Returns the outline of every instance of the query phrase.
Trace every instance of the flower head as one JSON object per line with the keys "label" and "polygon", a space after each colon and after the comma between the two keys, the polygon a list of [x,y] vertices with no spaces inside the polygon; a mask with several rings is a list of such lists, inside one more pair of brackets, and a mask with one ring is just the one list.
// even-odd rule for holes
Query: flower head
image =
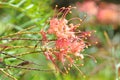
{"label": "flower head", "polygon": [[[57,15],[57,17],[55,17],[50,20],[50,24],[49,28],[47,32],[49,34],[54,34],[56,36],[56,40],[54,42],[55,45],[49,50],[45,51],[45,53],[44,53],[47,59],[52,61],[55,65],[56,67],[56,62],[58,62],[58,61],[62,63],[63,67],[67,61],[68,63],[68,65],[72,65],[76,63],[75,62],[74,58],[79,57],[79,59],[83,59],[84,57],[81,53],[87,45],[85,41],[85,39],[91,35],[91,32],[84,32],[75,30],[77,29],[78,26],[79,28],[79,24],[73,25],[75,24],[69,23],[68,22],[70,21],[65,18],[68,13],[69,13],[72,8],[70,5],[70,7],[64,8],[65,7],[59,9],[61,10],[58,10],[64,14],[59,18],[58,16],[60,15]],[[46,38],[43,32],[41,33],[44,39],[45,38]]]}

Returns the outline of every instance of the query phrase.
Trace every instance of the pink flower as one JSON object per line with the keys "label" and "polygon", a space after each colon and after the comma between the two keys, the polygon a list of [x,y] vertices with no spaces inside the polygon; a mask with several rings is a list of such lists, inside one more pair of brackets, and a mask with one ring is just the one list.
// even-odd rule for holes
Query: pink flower
{"label": "pink flower", "polygon": [[88,0],[84,1],[82,3],[78,2],[77,1],[76,5],[79,11],[84,12],[88,14],[89,20],[90,22],[96,20],[100,22],[100,23],[113,24],[119,24],[120,23],[120,19],[119,15],[120,13],[119,8],[120,6],[116,4],[109,3],[101,2],[98,1],[99,4],[97,4],[97,0],[94,1]]}
{"label": "pink flower", "polygon": [[77,2],[77,4],[76,4],[78,9],[80,10],[78,11],[85,12],[89,15],[96,15],[98,10],[97,7],[96,3],[94,2],[96,1],[84,1],[83,3]]}
{"label": "pink flower", "polygon": [[62,49],[60,50],[64,49],[62,50],[67,50],[70,46],[71,43],[68,39],[64,38],[58,38],[56,41],[56,48],[58,49]]}
{"label": "pink flower", "polygon": [[100,7],[98,11],[98,14],[96,15],[98,20],[103,23],[111,23],[109,24],[113,23],[117,23],[118,22],[119,24],[120,20],[118,17],[119,17],[119,12],[120,14],[119,10],[116,9],[118,9],[117,6],[118,5],[113,4],[109,4],[101,3]]}
{"label": "pink flower", "polygon": [[[48,33],[53,34],[57,35],[55,36],[62,38],[60,37],[65,38],[71,37],[76,35],[73,34],[75,33],[70,31],[74,26],[72,28],[66,23],[68,23],[66,19],[60,19],[54,18],[50,20],[50,28],[48,29]],[[76,27],[76,26],[75,25],[75,27]]]}
{"label": "pink flower", "polygon": [[[75,61],[73,57],[80,57],[82,59],[84,58],[82,54],[81,53],[87,45],[84,40],[91,35],[91,32],[82,32],[76,31],[77,27],[79,27],[79,24],[73,25],[75,24],[69,23],[67,22],[70,20],[65,19],[65,17],[68,13],[72,7],[69,7],[65,8],[60,8],[64,10],[60,10],[64,13],[63,14],[61,18],[55,17],[57,18],[52,18],[50,21],[50,25],[48,30],[47,33],[49,34],[53,34],[57,37],[55,41],[54,40],[55,45],[51,48],[44,52],[45,55],[47,59],[52,61],[55,66],[57,66],[56,63],[57,62],[61,62],[63,65],[64,67],[64,65],[67,61],[69,66],[69,64],[71,65],[75,63]],[[45,38],[46,38],[45,34],[46,33],[42,32],[41,33],[44,39]]]}
{"label": "pink flower", "polygon": [[71,52],[74,53],[78,53],[82,51],[85,47],[86,46],[84,41],[82,40],[78,41],[76,40],[71,43],[71,47],[69,48],[71,48]]}

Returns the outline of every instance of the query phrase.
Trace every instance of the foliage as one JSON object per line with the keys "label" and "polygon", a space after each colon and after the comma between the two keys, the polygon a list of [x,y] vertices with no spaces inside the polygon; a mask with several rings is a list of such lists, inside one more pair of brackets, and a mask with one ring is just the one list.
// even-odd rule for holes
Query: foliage
{"label": "foliage", "polygon": [[[113,25],[94,24],[90,23],[82,22],[82,24],[79,28],[81,31],[81,29],[85,31],[91,31],[96,30],[95,34],[89,41],[92,43],[98,40],[98,44],[96,45],[91,46],[88,48],[83,52],[80,52],[86,57],[82,60],[76,60],[76,64],[77,63],[83,64],[78,66],[81,66],[77,68],[86,74],[86,79],[77,69],[76,71],[76,67],[72,67],[68,74],[64,74],[54,71],[54,65],[50,62],[52,61],[47,61],[45,56],[43,54],[44,49],[40,47],[42,43],[43,44],[40,40],[42,39],[43,35],[40,34],[40,30],[46,31],[47,30],[49,25],[47,24],[50,17],[51,16],[53,16],[53,11],[51,7],[50,8],[51,2],[50,0],[43,0],[45,1],[39,0],[4,0],[0,1],[0,79],[9,80],[11,79],[16,80],[16,79],[21,80],[114,80],[116,77],[116,80],[118,79],[120,73],[119,72],[120,49],[120,32],[113,29]],[[56,38],[54,35],[48,35],[46,36],[50,39]],[[97,63],[94,62],[96,57]],[[55,31],[53,30],[52,34]],[[62,47],[66,47],[66,45],[64,46]]]}

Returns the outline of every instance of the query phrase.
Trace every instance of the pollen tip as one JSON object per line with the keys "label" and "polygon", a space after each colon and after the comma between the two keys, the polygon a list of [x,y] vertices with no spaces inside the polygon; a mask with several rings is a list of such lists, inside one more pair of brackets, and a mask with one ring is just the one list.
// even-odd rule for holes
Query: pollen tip
{"label": "pollen tip", "polygon": [[66,71],[66,74],[68,74],[68,71]]}
{"label": "pollen tip", "polygon": [[70,4],[69,8],[73,7],[71,6]]}
{"label": "pollen tip", "polygon": [[85,47],[88,48],[88,46]]}
{"label": "pollen tip", "polygon": [[96,30],[93,31],[96,33]]}
{"label": "pollen tip", "polygon": [[81,64],[81,66],[84,66],[84,64]]}
{"label": "pollen tip", "polygon": [[70,68],[67,69],[70,70]]}
{"label": "pollen tip", "polygon": [[95,44],[98,44],[98,42],[95,42]]}
{"label": "pollen tip", "polygon": [[84,20],[80,19],[81,22]]}
{"label": "pollen tip", "polygon": [[73,7],[75,9],[78,7]]}
{"label": "pollen tip", "polygon": [[62,9],[65,9],[65,7],[62,7]]}
{"label": "pollen tip", "polygon": [[95,60],[95,63],[97,63],[97,60]]}
{"label": "pollen tip", "polygon": [[86,78],[85,74],[84,76],[83,74],[83,78]]}
{"label": "pollen tip", "polygon": [[69,11],[69,13],[72,13],[72,11]]}
{"label": "pollen tip", "polygon": [[58,7],[58,5],[55,5],[55,7]]}
{"label": "pollen tip", "polygon": [[91,35],[92,34],[88,34],[89,38]]}

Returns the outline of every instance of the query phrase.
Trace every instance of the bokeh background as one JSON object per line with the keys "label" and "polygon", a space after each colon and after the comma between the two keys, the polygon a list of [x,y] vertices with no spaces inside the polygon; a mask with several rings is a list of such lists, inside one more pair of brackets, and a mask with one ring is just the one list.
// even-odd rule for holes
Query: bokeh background
{"label": "bokeh background", "polygon": [[[2,59],[7,56],[5,55],[0,54],[0,68],[5,69],[5,71],[15,77],[19,80],[120,80],[120,1],[118,0],[0,0],[0,37],[23,30],[24,29],[32,26],[36,26],[35,27],[27,31],[38,32],[42,29],[48,27],[47,21],[54,15],[55,5],[58,5],[58,9],[62,7],[73,6],[77,8],[72,10],[72,13],[67,16],[67,19],[78,17],[84,20],[81,25],[80,30],[86,31],[95,30],[96,32],[92,37],[90,40],[91,44],[97,41],[99,43],[97,45],[93,45],[85,50],[82,54],[88,54],[94,57],[97,61],[97,63],[95,63],[93,59],[87,56],[85,56],[84,60],[80,61],[85,65],[79,67],[82,72],[86,75],[85,79],[77,69],[73,67],[69,72],[69,73],[64,75],[61,73],[53,71],[41,71],[23,70],[18,68],[14,68],[8,69],[3,65],[1,64],[7,64],[11,65],[11,64],[15,65],[20,62],[20,61],[15,58],[8,58],[4,60],[2,60]],[[54,66],[50,61],[46,60],[45,56],[41,54],[37,53],[38,54],[32,54],[20,56],[21,58],[41,64],[41,66],[31,65],[24,65],[31,68],[37,67],[35,68],[46,69],[52,69],[55,67]],[[0,40],[0,49],[2,49],[2,46],[9,45],[34,45],[38,43],[35,41],[18,41],[12,42],[4,40]],[[10,54],[15,55],[29,51],[33,51],[29,48],[18,48],[6,51]],[[19,36],[14,36],[17,37],[23,37],[32,38],[36,39],[41,38],[40,35],[35,33],[36,34],[30,34]],[[0,70],[0,80],[10,80],[12,79],[2,72]],[[73,21],[73,23],[78,23],[77,21]],[[86,15],[86,18],[83,17]]]}

